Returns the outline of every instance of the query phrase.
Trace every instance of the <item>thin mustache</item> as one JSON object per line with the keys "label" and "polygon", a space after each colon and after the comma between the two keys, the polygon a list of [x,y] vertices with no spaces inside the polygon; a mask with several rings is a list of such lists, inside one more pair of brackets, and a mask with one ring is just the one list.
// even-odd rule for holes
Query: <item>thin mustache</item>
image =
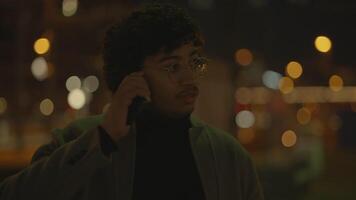
{"label": "thin mustache", "polygon": [[196,87],[190,87],[192,88],[188,88],[184,90],[179,93],[178,93],[177,97],[181,97],[183,96],[190,95],[194,96],[199,94],[199,89]]}

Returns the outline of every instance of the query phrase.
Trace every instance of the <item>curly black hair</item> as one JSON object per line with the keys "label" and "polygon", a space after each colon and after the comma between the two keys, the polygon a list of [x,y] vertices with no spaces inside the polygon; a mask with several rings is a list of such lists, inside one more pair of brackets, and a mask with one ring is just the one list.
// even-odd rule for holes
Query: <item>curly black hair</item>
{"label": "curly black hair", "polygon": [[153,55],[161,50],[168,53],[182,45],[191,42],[196,46],[202,46],[204,42],[200,29],[191,17],[182,9],[170,4],[162,4],[155,3],[146,5],[139,10],[134,12],[129,16],[111,27],[107,32],[104,41],[103,51],[104,71],[104,76],[110,90],[114,93],[124,77],[130,73],[141,70],[144,59],[148,56]]}

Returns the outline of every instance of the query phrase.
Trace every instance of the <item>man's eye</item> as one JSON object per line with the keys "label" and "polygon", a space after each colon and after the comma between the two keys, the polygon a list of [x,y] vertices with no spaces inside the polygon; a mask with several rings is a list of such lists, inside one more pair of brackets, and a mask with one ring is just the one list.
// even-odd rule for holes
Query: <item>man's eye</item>
{"label": "man's eye", "polygon": [[201,67],[199,66],[203,66],[207,64],[208,60],[207,58],[201,56],[193,58],[191,62],[192,62],[193,65],[197,66]]}
{"label": "man's eye", "polygon": [[179,66],[177,65],[179,64],[170,64],[172,65],[165,66],[164,69],[169,72],[176,72],[177,71]]}

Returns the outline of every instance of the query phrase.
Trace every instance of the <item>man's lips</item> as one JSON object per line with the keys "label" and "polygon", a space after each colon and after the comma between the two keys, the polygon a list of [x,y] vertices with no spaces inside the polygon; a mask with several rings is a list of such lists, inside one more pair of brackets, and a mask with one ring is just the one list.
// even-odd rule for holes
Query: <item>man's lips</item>
{"label": "man's lips", "polygon": [[199,92],[199,90],[195,88],[194,89],[186,90],[185,90],[181,92],[176,96],[179,98],[194,97],[198,96]]}

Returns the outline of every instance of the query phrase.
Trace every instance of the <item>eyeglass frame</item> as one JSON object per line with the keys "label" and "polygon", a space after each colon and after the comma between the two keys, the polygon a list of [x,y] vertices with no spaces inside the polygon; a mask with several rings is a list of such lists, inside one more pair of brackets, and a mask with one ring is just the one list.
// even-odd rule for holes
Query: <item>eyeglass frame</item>
{"label": "eyeglass frame", "polygon": [[[174,73],[181,73],[181,75],[183,71],[182,68],[188,68],[189,70],[190,71],[194,73],[196,77],[193,78],[197,79],[203,77],[206,73],[208,69],[207,70],[208,63],[212,60],[204,56],[199,56],[201,55],[197,56],[199,59],[204,60],[201,62],[203,62],[202,64],[198,64],[195,66],[201,65],[205,65],[201,67],[200,67],[199,71],[196,71],[195,67],[191,66],[193,65],[192,62],[197,58],[190,59],[190,64],[189,62],[190,67],[179,67],[182,69],[179,69],[174,72],[171,71],[173,70],[169,68],[171,68],[176,65],[178,64],[176,63],[172,64],[168,66],[162,67],[159,69],[164,71],[168,74],[168,78],[172,81],[177,81],[177,75],[171,74]],[[170,77],[172,76],[176,76],[174,78]]]}

